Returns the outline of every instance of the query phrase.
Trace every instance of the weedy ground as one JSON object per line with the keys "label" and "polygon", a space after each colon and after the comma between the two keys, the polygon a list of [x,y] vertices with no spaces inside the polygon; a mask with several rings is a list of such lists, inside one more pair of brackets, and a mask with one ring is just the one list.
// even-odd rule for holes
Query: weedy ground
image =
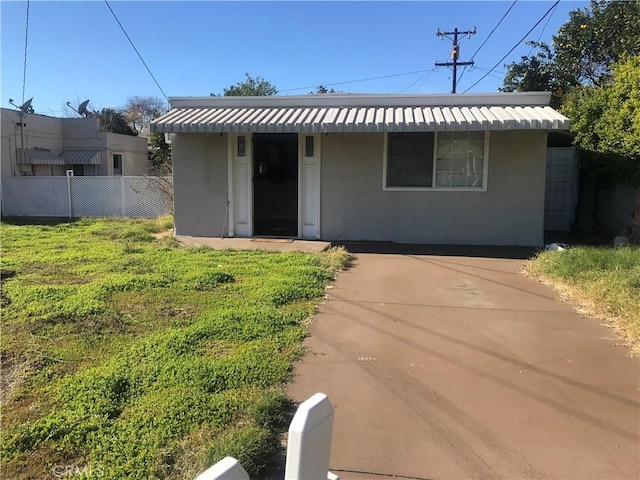
{"label": "weedy ground", "polygon": [[604,317],[618,333],[634,354],[640,355],[640,249],[632,247],[615,248],[611,247],[585,247],[577,246],[561,252],[542,252],[529,263],[528,271],[534,276],[550,283],[557,288],[584,313]]}
{"label": "weedy ground", "polygon": [[98,474],[105,479],[192,478],[225,455],[237,457],[253,477],[264,477],[281,453],[281,434],[288,426],[292,404],[283,393],[282,385],[288,378],[293,361],[301,352],[301,342],[305,334],[304,321],[313,313],[326,285],[349,257],[343,249],[320,254],[231,251],[179,247],[171,237],[157,238],[153,235],[171,227],[170,217],[156,220],[94,219],[55,223],[4,222],[1,226],[2,324],[2,478],[52,478],[53,469],[71,465],[84,475]]}

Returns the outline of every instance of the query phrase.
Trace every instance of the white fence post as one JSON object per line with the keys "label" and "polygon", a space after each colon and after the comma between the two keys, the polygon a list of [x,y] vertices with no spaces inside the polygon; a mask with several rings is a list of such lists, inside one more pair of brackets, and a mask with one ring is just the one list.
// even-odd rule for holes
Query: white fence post
{"label": "white fence post", "polygon": [[238,462],[237,460],[231,457],[226,457],[215,464],[197,477],[196,480],[250,480],[249,476],[242,466]]}
{"label": "white fence post", "polygon": [[71,186],[71,179],[73,176],[73,171],[71,170],[67,170],[67,174],[66,176],[67,182],[67,186],[68,208],[68,217],[71,219],[73,215],[72,201]]}
{"label": "white fence post", "polygon": [[[300,405],[293,419],[289,429],[285,475],[285,480],[340,480],[338,476],[328,471],[331,447],[333,420],[333,408],[327,396],[318,392]],[[238,461],[231,457],[226,457],[198,476],[195,480],[250,480],[248,475]]]}
{"label": "white fence post", "polygon": [[317,393],[300,405],[293,419],[289,429],[285,475],[285,480],[325,480],[329,478],[337,478],[328,472],[331,447],[333,420],[333,408],[327,396],[322,393]]}
{"label": "white fence post", "polygon": [[122,217],[125,217],[126,215],[125,187],[125,184],[124,177],[121,176],[120,178],[121,206]]}

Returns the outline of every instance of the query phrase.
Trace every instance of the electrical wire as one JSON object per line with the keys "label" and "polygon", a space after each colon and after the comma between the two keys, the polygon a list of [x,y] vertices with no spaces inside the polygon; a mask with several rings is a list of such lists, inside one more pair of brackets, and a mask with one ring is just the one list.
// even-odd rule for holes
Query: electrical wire
{"label": "electrical wire", "polygon": [[[368,78],[357,80],[344,81],[340,82],[328,83],[322,83],[321,85],[326,87],[331,86],[362,82],[381,79],[410,75],[420,73],[426,73],[431,70],[420,70],[418,71],[408,72],[375,77]],[[285,92],[290,91],[303,90],[311,88],[317,88],[319,85],[312,85],[308,86],[296,88],[292,88],[280,90],[279,92]]]}
{"label": "electrical wire", "polygon": [[555,7],[559,4],[560,0],[556,0],[553,6],[547,10],[547,11],[536,23],[504,56],[487,72],[477,81],[470,87],[463,92],[464,93],[468,92],[485,78],[509,55],[523,42],[526,38],[549,14]]}
{"label": "electrical wire", "polygon": [[107,6],[131,45],[150,75],[161,92],[166,100],[170,101],[154,75],[153,74],[145,61],[131,39],[121,23],[113,10],[109,4],[107,0],[104,0],[104,2]]}
{"label": "electrical wire", "polygon": [[28,40],[29,13],[30,7],[30,1],[28,0],[27,1],[26,17],[25,38],[24,61],[23,74],[22,98],[22,105],[24,105],[25,99],[26,82],[27,62]]}
{"label": "electrical wire", "polygon": [[[556,6],[547,20],[544,25],[536,42],[539,43],[545,30],[553,16],[556,10],[557,4]],[[533,45],[527,56],[530,56],[533,51],[536,48]]]}
{"label": "electrical wire", "polygon": [[[514,0],[511,5],[491,31],[480,46],[477,49],[470,58],[469,62],[473,60],[478,53],[487,42],[492,35],[499,26],[504,20],[508,14],[516,4],[518,0]],[[459,83],[463,76],[466,70],[467,66],[465,65],[457,81]]]}
{"label": "electrical wire", "polygon": [[430,73],[426,75],[422,82],[420,84],[414,91],[415,92],[417,92],[433,74],[436,70],[437,69],[433,69]]}
{"label": "electrical wire", "polygon": [[432,69],[429,71],[421,76],[415,81],[408,86],[398,92],[398,93],[402,93],[404,92],[415,85],[422,80],[423,81],[427,79],[435,70],[436,69]]}
{"label": "electrical wire", "polygon": [[501,80],[503,79],[505,74],[504,74],[501,76],[499,75],[487,68],[479,67],[473,67],[476,68],[482,72],[488,72],[489,75],[493,77]]}

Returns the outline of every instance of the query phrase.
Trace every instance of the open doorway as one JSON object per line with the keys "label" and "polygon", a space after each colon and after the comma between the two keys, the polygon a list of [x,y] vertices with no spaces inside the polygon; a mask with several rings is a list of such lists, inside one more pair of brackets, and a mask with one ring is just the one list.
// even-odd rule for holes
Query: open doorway
{"label": "open doorway", "polygon": [[253,235],[291,237],[298,237],[298,134],[253,134],[254,205],[253,212]]}

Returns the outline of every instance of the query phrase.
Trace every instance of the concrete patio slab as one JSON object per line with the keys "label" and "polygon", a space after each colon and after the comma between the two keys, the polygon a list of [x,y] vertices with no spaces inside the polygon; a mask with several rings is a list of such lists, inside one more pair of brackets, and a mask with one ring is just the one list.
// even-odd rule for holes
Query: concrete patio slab
{"label": "concrete patio slab", "polygon": [[640,361],[629,357],[627,349],[617,346],[613,333],[596,319],[580,316],[550,288],[520,274],[523,255],[498,250],[467,256],[455,254],[455,249],[425,255],[414,248],[401,253],[358,253],[354,267],[341,274],[314,318],[306,344],[307,353],[297,365],[288,392],[299,402],[319,391],[328,394],[335,408],[334,432],[330,468],[343,479],[404,478],[417,479],[465,478],[640,479]]}
{"label": "concrete patio slab", "polygon": [[204,246],[215,249],[238,249],[284,251],[282,252],[295,251],[300,251],[312,253],[317,253],[326,249],[331,245],[330,242],[315,240],[284,239],[280,238],[223,238],[199,237],[176,235],[176,239],[184,246],[193,247]]}

